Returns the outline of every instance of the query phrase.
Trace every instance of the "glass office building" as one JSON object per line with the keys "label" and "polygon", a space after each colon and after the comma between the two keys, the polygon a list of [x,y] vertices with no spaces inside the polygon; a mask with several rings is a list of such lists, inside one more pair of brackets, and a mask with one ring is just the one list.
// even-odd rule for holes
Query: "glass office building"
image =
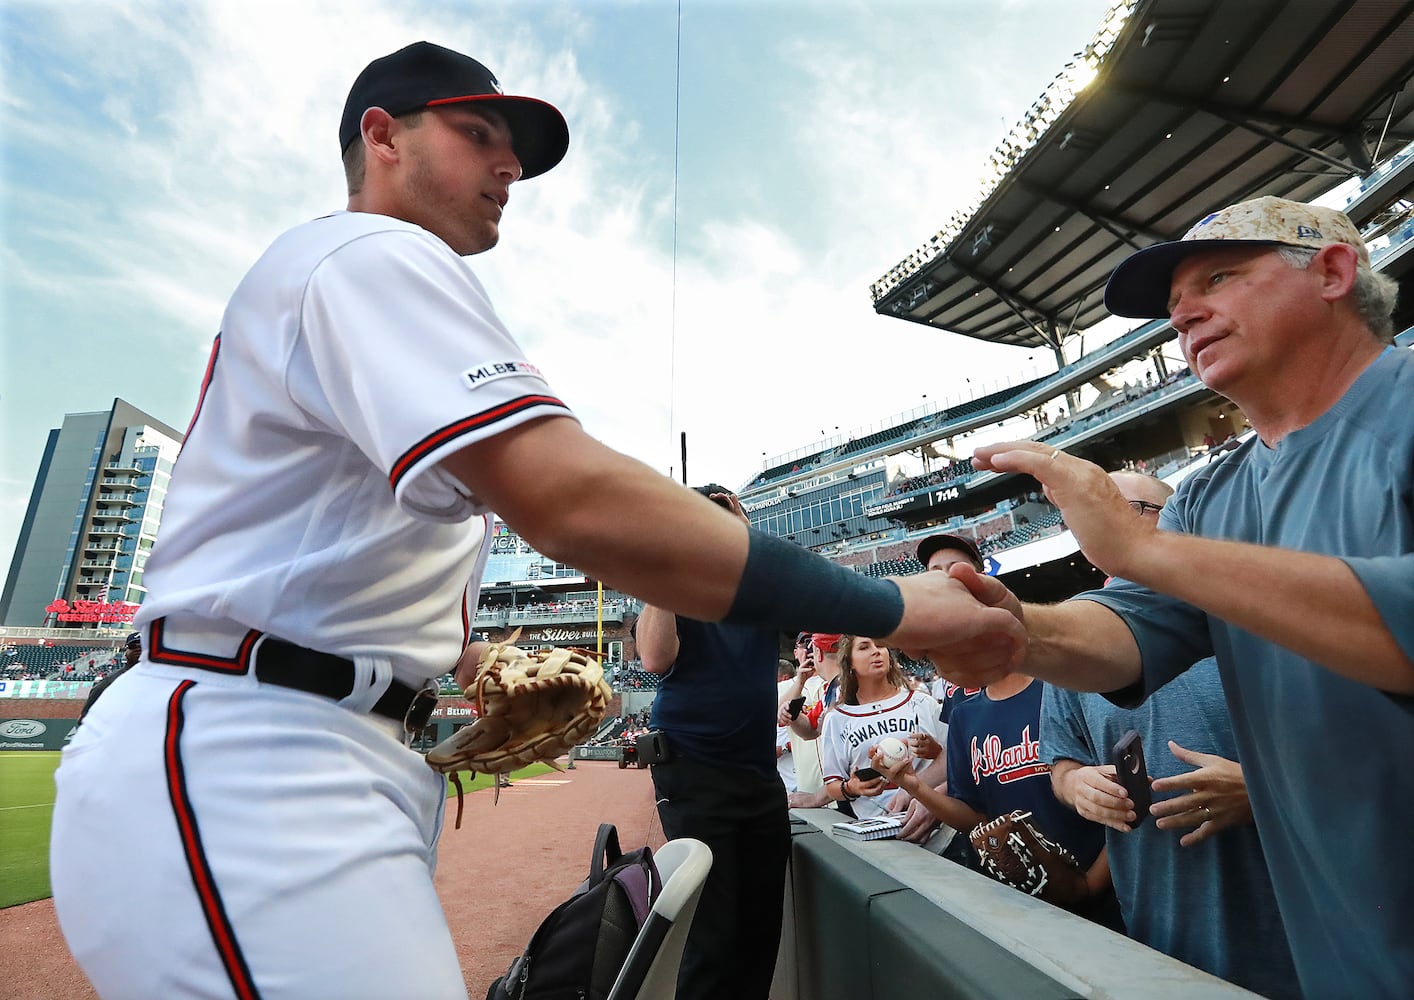
{"label": "glass office building", "polygon": [[62,426],[49,432],[0,601],[0,625],[19,626],[126,627],[115,615],[104,613],[106,620],[86,621],[78,608],[95,617],[95,606],[141,603],[146,592],[142,584],[143,569],[158,530],[169,477],[184,435],[119,398],[109,410],[66,414]]}

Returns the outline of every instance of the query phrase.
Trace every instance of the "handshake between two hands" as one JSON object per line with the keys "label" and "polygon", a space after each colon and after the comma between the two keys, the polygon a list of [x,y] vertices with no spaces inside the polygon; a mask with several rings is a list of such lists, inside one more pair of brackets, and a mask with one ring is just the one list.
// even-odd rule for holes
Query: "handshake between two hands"
{"label": "handshake between two hands", "polygon": [[946,680],[968,687],[984,687],[1020,669],[1026,655],[1028,641],[1021,602],[998,580],[978,573],[970,565],[959,563],[942,572],[929,572],[893,579],[904,597],[905,611],[898,629],[884,640],[913,658],[930,660]]}

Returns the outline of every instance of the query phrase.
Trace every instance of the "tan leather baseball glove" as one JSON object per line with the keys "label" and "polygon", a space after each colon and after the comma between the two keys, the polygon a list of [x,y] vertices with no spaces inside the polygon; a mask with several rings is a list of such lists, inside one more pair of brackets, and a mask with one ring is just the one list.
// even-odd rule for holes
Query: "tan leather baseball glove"
{"label": "tan leather baseball glove", "polygon": [[526,651],[508,643],[492,644],[486,651],[464,695],[476,705],[478,719],[435,746],[425,755],[430,767],[451,774],[460,791],[456,772],[467,769],[486,774],[504,773],[537,761],[550,763],[592,734],[603,717],[612,691],[593,652],[572,648]]}

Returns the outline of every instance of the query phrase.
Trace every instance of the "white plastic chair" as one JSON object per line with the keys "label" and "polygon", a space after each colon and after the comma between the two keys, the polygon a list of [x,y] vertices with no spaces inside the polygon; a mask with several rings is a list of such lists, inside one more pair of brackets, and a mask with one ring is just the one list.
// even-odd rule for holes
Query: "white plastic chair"
{"label": "white plastic chair", "polygon": [[653,905],[608,996],[608,1000],[661,1000],[674,997],[683,948],[704,883],[712,864],[712,853],[707,845],[690,837],[666,842],[653,856],[664,886]]}

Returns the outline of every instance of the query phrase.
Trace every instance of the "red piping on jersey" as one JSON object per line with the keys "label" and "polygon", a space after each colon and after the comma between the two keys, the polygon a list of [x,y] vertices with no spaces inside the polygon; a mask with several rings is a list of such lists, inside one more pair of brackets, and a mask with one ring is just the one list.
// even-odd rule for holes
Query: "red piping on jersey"
{"label": "red piping on jersey", "polygon": [[470,597],[471,586],[469,582],[464,589],[463,598],[461,604],[461,614],[463,630],[463,639],[462,643],[463,651],[469,645],[471,629],[472,617],[468,610],[468,601]]}
{"label": "red piping on jersey", "polygon": [[853,718],[866,718],[873,715],[878,715],[897,710],[907,704],[917,692],[910,689],[903,698],[895,704],[883,703],[884,707],[874,711],[863,711],[859,705],[849,705],[838,701],[834,707],[838,711]]}
{"label": "red piping on jersey", "polygon": [[216,948],[238,1000],[259,1000],[259,994],[235,935],[205,856],[192,804],[188,795],[180,749],[180,740],[184,723],[183,700],[196,681],[180,681],[169,700],[164,745],[164,760],[170,799],[184,854],[201,907]]}
{"label": "red piping on jersey", "polygon": [[235,658],[230,658],[173,649],[166,646],[163,638],[165,618],[157,618],[150,624],[148,642],[149,649],[148,657],[153,662],[177,666],[194,667],[229,674],[244,674],[249,671],[251,649],[263,633],[256,630],[249,630],[240,643]]}
{"label": "red piping on jersey", "polygon": [[205,397],[212,380],[221,342],[221,336],[219,332],[214,339],[199,393],[197,404],[183,439],[183,445],[187,436],[189,437],[196,421],[201,412]]}
{"label": "red piping on jersey", "polygon": [[433,451],[455,438],[487,427],[538,406],[551,406],[568,411],[568,407],[559,399],[545,395],[532,395],[522,397],[480,412],[439,429],[418,442],[395,462],[390,473],[390,483],[395,491],[403,477],[419,462]]}

